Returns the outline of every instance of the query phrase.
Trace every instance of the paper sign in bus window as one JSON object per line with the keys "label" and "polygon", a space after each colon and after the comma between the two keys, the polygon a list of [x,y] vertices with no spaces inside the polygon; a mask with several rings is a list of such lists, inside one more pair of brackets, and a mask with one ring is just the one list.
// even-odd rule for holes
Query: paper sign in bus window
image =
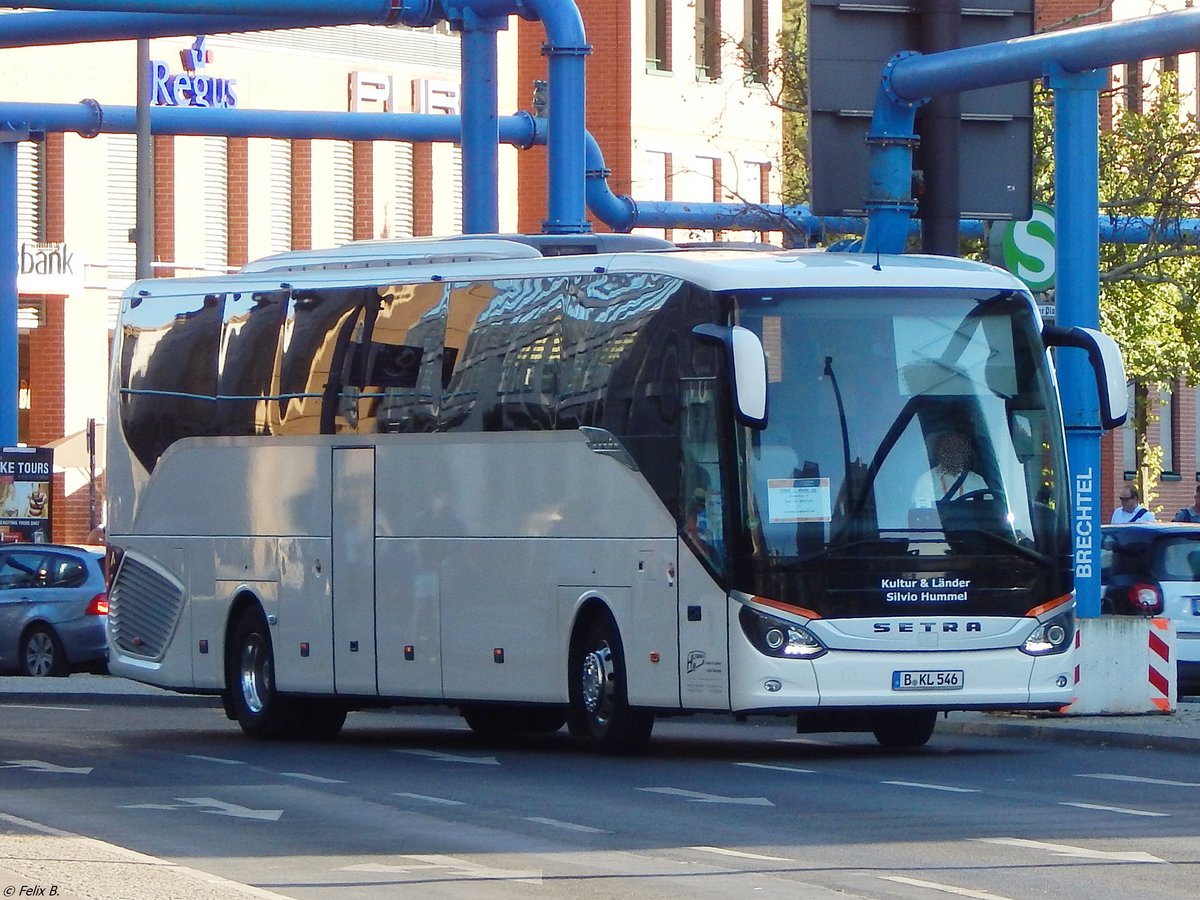
{"label": "paper sign in bus window", "polygon": [[768,519],[770,523],[827,522],[831,520],[831,502],[829,478],[802,478],[798,479],[768,479]]}

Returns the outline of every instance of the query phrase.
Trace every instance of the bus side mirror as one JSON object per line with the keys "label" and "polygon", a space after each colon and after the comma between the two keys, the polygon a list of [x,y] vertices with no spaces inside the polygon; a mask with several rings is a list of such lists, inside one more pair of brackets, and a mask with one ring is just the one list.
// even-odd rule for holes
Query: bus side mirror
{"label": "bus side mirror", "polygon": [[1098,330],[1081,327],[1064,327],[1047,325],[1043,327],[1042,336],[1046,346],[1072,347],[1086,351],[1096,375],[1101,425],[1106,429],[1116,428],[1124,423],[1128,414],[1128,404],[1125,369],[1121,352],[1115,341]]}
{"label": "bus side mirror", "polygon": [[709,324],[695,326],[693,332],[703,340],[722,345],[726,352],[736,416],[740,422],[754,428],[765,428],[767,420],[767,377],[765,353],[761,341],[755,333],[741,326],[721,326]]}

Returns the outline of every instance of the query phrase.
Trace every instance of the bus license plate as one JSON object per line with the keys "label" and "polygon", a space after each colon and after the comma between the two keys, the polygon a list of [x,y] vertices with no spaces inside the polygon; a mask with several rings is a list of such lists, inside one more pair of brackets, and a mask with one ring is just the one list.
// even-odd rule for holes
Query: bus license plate
{"label": "bus license plate", "polygon": [[893,690],[901,691],[906,690],[961,690],[964,685],[964,670],[900,670],[893,672],[892,686]]}

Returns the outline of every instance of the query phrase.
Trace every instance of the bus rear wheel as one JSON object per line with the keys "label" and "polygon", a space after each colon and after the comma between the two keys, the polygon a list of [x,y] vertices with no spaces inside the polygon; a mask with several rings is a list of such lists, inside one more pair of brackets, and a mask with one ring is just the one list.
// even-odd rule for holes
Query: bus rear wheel
{"label": "bus rear wheel", "polygon": [[638,753],[645,748],[650,738],[654,721],[653,713],[631,707],[628,702],[625,661],[619,634],[615,625],[608,616],[596,616],[587,622],[573,639],[569,662],[569,706],[568,722],[572,734],[588,738],[598,750],[612,754]]}
{"label": "bus rear wheel", "polygon": [[244,733],[253,738],[265,739],[282,737],[291,733],[297,722],[296,710],[275,690],[273,651],[268,625],[260,610],[253,608],[244,611],[237,620],[226,655],[226,690],[229,707]]}
{"label": "bus rear wheel", "polygon": [[883,747],[890,749],[916,748],[925,745],[931,737],[936,724],[937,712],[933,710],[907,710],[901,709],[876,713],[873,723],[873,732],[878,743]]}

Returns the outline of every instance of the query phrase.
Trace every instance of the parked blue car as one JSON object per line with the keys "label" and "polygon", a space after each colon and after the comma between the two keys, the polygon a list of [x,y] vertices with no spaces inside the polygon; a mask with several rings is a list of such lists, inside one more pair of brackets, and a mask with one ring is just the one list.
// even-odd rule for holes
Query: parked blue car
{"label": "parked blue car", "polygon": [[59,545],[23,543],[0,545],[0,669],[35,676],[61,676],[80,670],[106,672],[107,658],[105,635],[108,607],[102,550]]}

